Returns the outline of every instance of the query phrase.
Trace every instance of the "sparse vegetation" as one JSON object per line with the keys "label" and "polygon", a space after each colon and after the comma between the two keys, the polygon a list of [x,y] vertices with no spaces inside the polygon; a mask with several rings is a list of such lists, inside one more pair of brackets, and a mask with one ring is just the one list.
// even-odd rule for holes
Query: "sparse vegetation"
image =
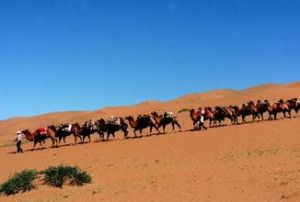
{"label": "sparse vegetation", "polygon": [[252,157],[265,157],[270,156],[277,155],[278,151],[279,153],[279,148],[269,148],[267,149],[258,149],[249,151],[245,151],[241,153],[233,154],[229,154],[225,156],[223,156],[222,160],[227,161],[235,161],[243,159],[246,159]]}
{"label": "sparse vegetation", "polygon": [[8,196],[9,195],[16,194],[20,192],[24,192],[32,190],[35,186],[34,181],[39,177],[37,176],[42,175],[46,184],[57,187],[62,187],[67,180],[71,185],[81,186],[90,182],[91,184],[92,178],[87,172],[83,171],[76,166],[61,165],[56,167],[50,167],[43,171],[39,172],[35,170],[24,170],[20,172],[13,175],[9,180],[2,184],[0,184],[0,193]]}
{"label": "sparse vegetation", "polygon": [[44,179],[46,183],[52,186],[59,187],[61,188],[66,181],[67,181],[72,185],[82,186],[83,184],[90,183],[92,179],[90,175],[86,172],[81,170],[77,167],[75,165],[75,167],[64,165],[59,165],[61,166],[54,167],[50,167],[44,171],[43,170],[44,175]]}
{"label": "sparse vegetation", "polygon": [[29,191],[35,187],[33,183],[33,181],[37,178],[38,174],[39,173],[35,170],[24,170],[20,172],[13,175],[9,180],[4,183],[0,185],[0,193],[7,195],[9,195],[16,194],[16,193]]}
{"label": "sparse vegetation", "polygon": [[180,110],[179,109],[178,113],[189,112],[191,110],[187,108],[185,108]]}

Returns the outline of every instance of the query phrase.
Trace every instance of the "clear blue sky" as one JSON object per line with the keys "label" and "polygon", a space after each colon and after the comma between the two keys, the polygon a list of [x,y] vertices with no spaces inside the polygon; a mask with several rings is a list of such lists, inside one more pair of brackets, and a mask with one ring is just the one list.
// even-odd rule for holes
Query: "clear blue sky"
{"label": "clear blue sky", "polygon": [[108,106],[133,104],[146,100],[168,100],[184,94],[222,88],[242,89],[246,87],[269,82],[281,83],[299,80],[300,66],[300,0],[146,0],[0,0],[0,66],[1,72],[0,87],[0,120],[15,116],[26,116],[55,111],[76,110],[93,110]]}

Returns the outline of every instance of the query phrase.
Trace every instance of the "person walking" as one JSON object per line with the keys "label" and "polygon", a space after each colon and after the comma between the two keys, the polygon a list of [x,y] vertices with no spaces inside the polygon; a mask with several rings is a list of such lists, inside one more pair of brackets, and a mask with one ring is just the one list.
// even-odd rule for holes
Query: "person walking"
{"label": "person walking", "polygon": [[17,132],[16,140],[14,141],[16,141],[17,153],[21,153],[19,152],[23,153],[23,149],[21,147],[22,140],[23,136],[22,138],[22,132],[20,131]]}

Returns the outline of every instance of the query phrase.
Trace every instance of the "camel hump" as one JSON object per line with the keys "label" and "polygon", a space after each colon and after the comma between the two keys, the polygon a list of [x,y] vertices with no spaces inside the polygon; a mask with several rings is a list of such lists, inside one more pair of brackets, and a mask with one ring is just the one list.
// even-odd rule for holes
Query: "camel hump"
{"label": "camel hump", "polygon": [[147,119],[151,117],[150,116],[146,114],[142,115],[140,115],[136,118],[139,120],[143,119]]}

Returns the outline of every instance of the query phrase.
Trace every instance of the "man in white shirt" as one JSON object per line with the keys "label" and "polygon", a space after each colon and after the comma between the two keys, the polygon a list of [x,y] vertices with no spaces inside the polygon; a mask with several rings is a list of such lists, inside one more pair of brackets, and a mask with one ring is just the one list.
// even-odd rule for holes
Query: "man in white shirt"
{"label": "man in white shirt", "polygon": [[17,134],[16,139],[17,153],[22,152],[23,152],[23,151],[22,147],[21,149],[22,137],[23,139],[21,131],[18,131]]}

